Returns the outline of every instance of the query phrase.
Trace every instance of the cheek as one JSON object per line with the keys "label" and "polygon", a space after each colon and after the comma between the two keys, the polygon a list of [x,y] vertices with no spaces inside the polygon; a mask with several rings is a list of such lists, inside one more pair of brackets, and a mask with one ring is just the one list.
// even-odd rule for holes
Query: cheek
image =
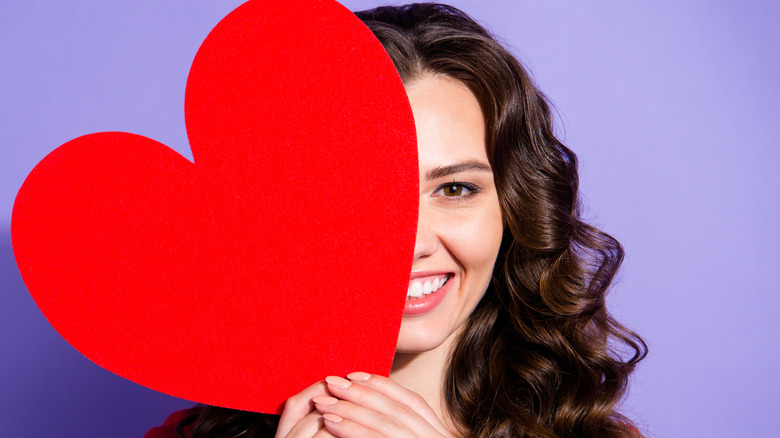
{"label": "cheek", "polygon": [[503,233],[503,224],[500,211],[496,200],[496,205],[459,215],[446,218],[448,231],[445,244],[464,270],[466,277],[480,277],[486,287],[493,269],[500,246]]}

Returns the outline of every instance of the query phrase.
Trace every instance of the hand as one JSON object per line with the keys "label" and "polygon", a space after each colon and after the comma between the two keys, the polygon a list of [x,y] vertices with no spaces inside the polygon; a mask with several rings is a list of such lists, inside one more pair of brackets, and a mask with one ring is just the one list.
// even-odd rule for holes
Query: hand
{"label": "hand", "polygon": [[285,404],[283,412],[280,419],[275,438],[336,438],[324,427],[324,420],[322,414],[316,410],[312,401],[313,397],[331,395],[328,391],[326,382],[321,381],[314,384],[288,399]]}
{"label": "hand", "polygon": [[453,437],[442,423],[433,410],[422,397],[385,377],[359,372],[348,375],[349,380],[333,376],[326,378],[327,390],[331,395],[318,395],[313,398],[314,406],[322,415],[325,428],[333,435],[340,438],[363,437]]}

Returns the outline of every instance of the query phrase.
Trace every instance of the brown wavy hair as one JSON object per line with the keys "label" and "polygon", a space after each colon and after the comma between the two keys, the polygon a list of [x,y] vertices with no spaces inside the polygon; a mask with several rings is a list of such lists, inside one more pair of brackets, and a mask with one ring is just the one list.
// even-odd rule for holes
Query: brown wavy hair
{"label": "brown wavy hair", "polygon": [[[642,434],[616,410],[626,391],[630,374],[648,350],[642,338],[615,321],[606,310],[605,296],[623,258],[623,247],[613,238],[581,220],[576,155],[554,137],[551,107],[522,65],[483,28],[463,12],[451,6],[425,3],[394,7],[382,7],[356,13],[376,35],[390,55],[404,83],[409,84],[426,75],[442,75],[463,82],[478,99],[485,118],[488,154],[503,214],[505,231],[490,287],[470,317],[452,351],[443,389],[448,413],[466,437],[634,437]],[[243,431],[242,437],[261,436],[259,426],[274,427],[272,417],[206,407],[195,420],[192,438],[234,436]]]}

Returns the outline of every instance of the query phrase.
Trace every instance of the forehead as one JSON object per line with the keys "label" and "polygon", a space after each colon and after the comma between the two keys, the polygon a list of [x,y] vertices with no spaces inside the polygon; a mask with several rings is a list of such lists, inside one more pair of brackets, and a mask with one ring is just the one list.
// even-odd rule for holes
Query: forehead
{"label": "forehead", "polygon": [[418,140],[418,149],[421,171],[426,167],[454,164],[464,161],[487,161],[484,118],[478,100],[463,83],[445,76],[426,75],[407,86],[407,92],[414,116]]}

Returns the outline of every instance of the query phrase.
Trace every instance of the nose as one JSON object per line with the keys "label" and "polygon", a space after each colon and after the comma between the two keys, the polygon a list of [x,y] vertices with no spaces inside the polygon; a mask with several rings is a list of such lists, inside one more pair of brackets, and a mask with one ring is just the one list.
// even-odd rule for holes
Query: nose
{"label": "nose", "polygon": [[418,215],[418,222],[414,252],[414,261],[426,258],[433,254],[438,250],[440,243],[437,233],[435,231],[435,223],[429,212],[421,203]]}

